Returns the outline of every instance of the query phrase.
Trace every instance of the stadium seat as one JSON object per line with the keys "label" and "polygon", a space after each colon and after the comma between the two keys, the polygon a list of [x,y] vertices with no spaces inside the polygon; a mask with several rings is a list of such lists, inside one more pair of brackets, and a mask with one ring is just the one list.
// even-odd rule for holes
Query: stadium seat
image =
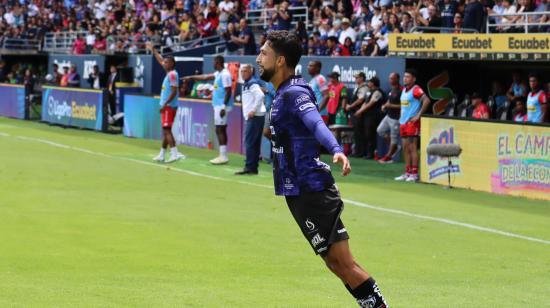
{"label": "stadium seat", "polygon": [[511,114],[510,110],[511,106],[511,102],[508,100],[507,99],[503,107],[498,108],[498,109],[496,113],[497,115],[496,119],[501,120],[508,120],[511,118],[510,115]]}
{"label": "stadium seat", "polygon": [[457,104],[458,100],[456,96],[453,96],[453,97],[448,104],[445,109],[445,110],[444,114],[449,117],[455,117],[457,114]]}

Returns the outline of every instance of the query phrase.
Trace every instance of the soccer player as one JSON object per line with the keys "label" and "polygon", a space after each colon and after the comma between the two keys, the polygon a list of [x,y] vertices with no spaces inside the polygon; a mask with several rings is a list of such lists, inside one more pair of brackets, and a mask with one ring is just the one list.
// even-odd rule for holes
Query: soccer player
{"label": "soccer player", "polygon": [[231,91],[232,83],[231,75],[228,70],[224,68],[224,60],[223,56],[216,56],[214,59],[214,66],[215,72],[210,74],[195,75],[183,77],[182,80],[186,81],[190,80],[199,81],[214,80],[214,89],[212,101],[214,112],[214,121],[216,128],[216,133],[219,145],[219,156],[211,160],[210,163],[217,165],[227,164],[229,160],[227,154],[227,143],[228,139],[227,134],[227,113],[232,110],[233,103],[233,99]]}
{"label": "soccer player", "polygon": [[301,43],[294,33],[286,31],[270,31],[257,59],[261,78],[272,83],[277,90],[271,111],[271,135],[274,155],[273,166],[275,193],[286,197],[287,204],[302,232],[315,252],[321,256],[330,270],[341,279],[361,307],[385,308],[387,305],[375,281],[353,258],[348,242],[349,236],[340,218],[343,208],[343,204],[328,165],[319,160],[319,144],[323,145],[333,156],[333,162],[342,164],[342,175],[348,175],[351,171],[350,163],[328,128],[322,120],[316,107],[316,97],[311,88],[301,76],[293,75],[302,53]]}
{"label": "soccer player", "polygon": [[163,58],[156,50],[151,42],[147,42],[147,47],[167,73],[163,81],[162,86],[159,103],[160,105],[161,123],[163,131],[163,135],[162,146],[159,154],[152,159],[158,162],[165,162],[165,157],[167,146],[170,146],[170,156],[166,163],[174,162],[185,157],[183,154],[179,153],[176,146],[175,139],[172,133],[172,127],[175,117],[177,108],[179,79],[177,71],[175,69],[175,59],[172,57]]}
{"label": "soccer player", "polygon": [[[328,83],[325,77],[321,74],[322,64],[319,60],[313,60],[308,63],[308,73],[311,77],[309,84],[314,92],[316,98],[316,102],[318,105],[322,102],[324,97],[328,94]],[[326,108],[323,108],[320,112],[321,116],[326,123],[328,120],[328,113]]]}
{"label": "soccer player", "polygon": [[531,90],[528,95],[527,100],[527,122],[538,123],[542,123],[545,121],[548,107],[547,106],[547,98],[545,93],[540,87],[538,76],[534,74],[530,74],[529,79],[529,85]]}
{"label": "soccer player", "polygon": [[403,77],[404,88],[401,94],[401,112],[399,121],[400,125],[400,133],[403,143],[403,147],[406,165],[406,173],[394,179],[400,181],[414,182],[418,181],[418,165],[419,161],[418,148],[420,133],[420,121],[421,115],[425,113],[430,104],[430,100],[416,83],[417,70],[411,69],[407,69]]}

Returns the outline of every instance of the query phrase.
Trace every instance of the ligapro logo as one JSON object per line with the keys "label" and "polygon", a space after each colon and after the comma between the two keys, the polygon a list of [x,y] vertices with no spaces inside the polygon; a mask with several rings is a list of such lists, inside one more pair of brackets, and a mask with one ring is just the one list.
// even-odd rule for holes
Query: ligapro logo
{"label": "ligapro logo", "polygon": [[65,101],[62,102],[62,103],[57,100],[52,96],[49,96],[48,99],[47,105],[48,107],[47,112],[48,110],[48,115],[56,118],[59,120],[63,117],[71,117],[72,115],[72,109],[70,105]]}
{"label": "ligapro logo", "polygon": [[332,72],[336,72],[339,73],[340,77],[340,81],[344,83],[351,83],[355,82],[355,77],[354,77],[357,73],[362,72],[366,75],[366,79],[368,80],[377,75],[375,70],[371,70],[370,71],[368,67],[364,67],[361,69],[355,69],[351,66],[345,67],[337,64],[333,66]]}

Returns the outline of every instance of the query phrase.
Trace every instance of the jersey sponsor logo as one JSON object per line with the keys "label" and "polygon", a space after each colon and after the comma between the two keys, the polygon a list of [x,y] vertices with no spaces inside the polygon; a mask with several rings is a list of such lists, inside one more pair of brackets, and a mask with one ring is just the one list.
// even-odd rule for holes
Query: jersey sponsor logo
{"label": "jersey sponsor logo", "polygon": [[299,106],[299,111],[303,111],[312,109],[316,109],[316,105],[311,102],[309,102],[305,104]]}
{"label": "jersey sponsor logo", "polygon": [[323,247],[317,250],[318,253],[320,253],[327,250],[329,248],[325,246],[326,247]]}
{"label": "jersey sponsor logo", "polygon": [[312,239],[311,242],[314,248],[321,244],[322,243],[326,241],[318,232]]}
{"label": "jersey sponsor logo", "polygon": [[410,104],[410,102],[405,100],[401,100],[401,106],[408,107]]}
{"label": "jersey sponsor logo", "polygon": [[283,154],[284,152],[284,151],[283,147],[272,147],[272,152],[276,154]]}
{"label": "jersey sponsor logo", "polygon": [[297,105],[302,104],[306,102],[310,102],[311,101],[310,97],[306,94],[302,94],[304,95],[301,95],[296,99],[295,104]]}
{"label": "jersey sponsor logo", "polygon": [[309,218],[307,218],[305,222],[307,228],[311,231],[315,230],[315,226],[314,223],[311,222]]}
{"label": "jersey sponsor logo", "polygon": [[344,228],[337,230],[338,235],[339,234],[345,233],[348,231]]}

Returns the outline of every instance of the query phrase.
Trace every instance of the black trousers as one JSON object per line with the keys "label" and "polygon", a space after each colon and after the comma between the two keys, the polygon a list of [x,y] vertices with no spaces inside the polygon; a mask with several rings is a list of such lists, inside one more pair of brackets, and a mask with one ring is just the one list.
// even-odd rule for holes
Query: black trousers
{"label": "black trousers", "polygon": [[365,116],[363,121],[364,125],[365,155],[370,158],[374,158],[374,153],[376,149],[377,143],[377,128],[380,122],[377,116]]}
{"label": "black trousers", "polygon": [[365,142],[365,126],[364,117],[362,114],[362,116],[358,118],[354,116],[352,116],[352,120],[354,135],[354,151],[353,155],[356,156],[361,157],[366,155]]}

